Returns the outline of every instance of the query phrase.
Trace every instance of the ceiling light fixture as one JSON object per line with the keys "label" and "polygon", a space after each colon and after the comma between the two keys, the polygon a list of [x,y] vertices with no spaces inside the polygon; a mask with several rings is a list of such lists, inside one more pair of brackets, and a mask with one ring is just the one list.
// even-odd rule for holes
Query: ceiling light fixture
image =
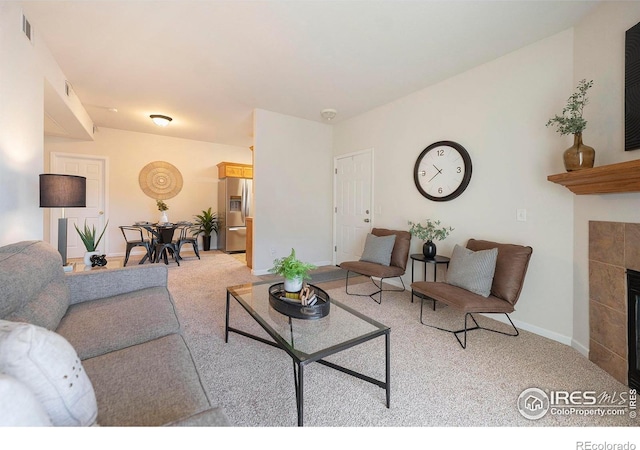
{"label": "ceiling light fixture", "polygon": [[150,115],[150,117],[156,125],[163,127],[166,127],[172,120],[172,118],[164,115],[157,115],[153,114],[155,115]]}
{"label": "ceiling light fixture", "polygon": [[331,121],[336,116],[337,112],[335,109],[325,109],[321,111],[321,116],[328,121]]}

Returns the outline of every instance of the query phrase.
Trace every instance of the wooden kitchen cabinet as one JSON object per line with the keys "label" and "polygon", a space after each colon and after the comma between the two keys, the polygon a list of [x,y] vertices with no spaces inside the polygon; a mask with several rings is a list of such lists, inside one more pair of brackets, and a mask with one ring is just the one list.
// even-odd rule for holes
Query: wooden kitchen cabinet
{"label": "wooden kitchen cabinet", "polygon": [[252,165],[239,163],[227,162],[222,162],[217,165],[218,169],[218,173],[219,179],[230,177],[235,178],[253,178],[253,169]]}

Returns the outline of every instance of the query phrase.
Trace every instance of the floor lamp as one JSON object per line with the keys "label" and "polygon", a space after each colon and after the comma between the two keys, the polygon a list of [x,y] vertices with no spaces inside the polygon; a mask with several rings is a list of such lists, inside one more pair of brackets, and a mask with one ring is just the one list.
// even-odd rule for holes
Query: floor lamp
{"label": "floor lamp", "polygon": [[67,221],[64,210],[65,207],[86,207],[86,178],[81,176],[57,174],[40,174],[40,207],[55,208],[62,208],[61,218],[58,219],[58,250],[62,257],[63,266],[67,268]]}

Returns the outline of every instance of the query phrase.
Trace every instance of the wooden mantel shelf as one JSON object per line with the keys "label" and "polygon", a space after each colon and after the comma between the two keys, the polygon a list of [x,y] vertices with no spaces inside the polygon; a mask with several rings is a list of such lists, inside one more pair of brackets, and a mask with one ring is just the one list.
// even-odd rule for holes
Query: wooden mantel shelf
{"label": "wooden mantel shelf", "polygon": [[633,192],[640,192],[640,159],[631,161],[613,164],[548,176],[547,179],[552,182],[563,185],[577,195],[618,193]]}

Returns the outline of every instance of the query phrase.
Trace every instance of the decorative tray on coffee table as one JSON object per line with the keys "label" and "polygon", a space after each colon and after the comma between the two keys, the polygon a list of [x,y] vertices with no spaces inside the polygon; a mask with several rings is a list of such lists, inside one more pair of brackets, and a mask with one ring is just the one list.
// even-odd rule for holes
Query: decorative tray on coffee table
{"label": "decorative tray on coffee table", "polygon": [[303,302],[298,298],[289,298],[284,288],[284,283],[277,283],[269,287],[269,303],[275,310],[283,314],[294,318],[303,319],[318,319],[324,317],[329,314],[330,306],[330,297],[325,291],[313,285],[308,284],[311,293],[315,295],[315,303],[311,305],[303,305]]}

